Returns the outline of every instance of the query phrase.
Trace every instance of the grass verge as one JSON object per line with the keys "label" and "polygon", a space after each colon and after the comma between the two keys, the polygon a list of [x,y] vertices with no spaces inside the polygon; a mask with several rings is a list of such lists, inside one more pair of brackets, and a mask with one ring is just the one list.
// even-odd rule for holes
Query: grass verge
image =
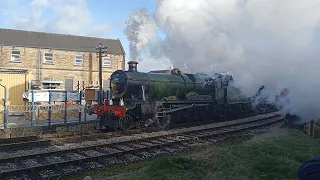
{"label": "grass verge", "polygon": [[94,180],[103,180],[107,177],[114,179],[149,179],[147,180],[156,179],[211,179],[236,180],[243,180],[247,179],[254,180],[276,180],[297,179],[297,170],[302,163],[313,158],[320,152],[320,142],[305,135],[301,131],[293,130],[283,130],[279,132],[269,133],[257,136],[252,139],[244,141],[243,139],[225,143],[221,145],[210,146],[176,156],[163,157],[150,161],[145,161],[127,165],[123,165],[106,168],[101,170],[97,170],[73,176],[66,178],[69,180],[77,179],[78,180],[82,179],[87,175],[91,176]]}

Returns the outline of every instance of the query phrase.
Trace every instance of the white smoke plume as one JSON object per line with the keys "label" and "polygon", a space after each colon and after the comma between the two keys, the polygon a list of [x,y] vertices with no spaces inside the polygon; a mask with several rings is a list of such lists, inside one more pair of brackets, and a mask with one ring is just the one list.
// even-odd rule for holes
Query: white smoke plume
{"label": "white smoke plume", "polygon": [[[166,46],[164,55],[173,63],[174,67],[183,69],[186,65],[189,72],[206,72],[211,70],[210,65],[215,64],[218,68],[233,71],[235,84],[246,94],[250,96],[256,93],[261,85],[265,86],[270,97],[274,98],[284,88],[288,88],[291,93],[287,96],[290,100],[290,112],[308,120],[312,118],[320,117],[320,83],[317,79],[320,75],[320,10],[320,0],[203,0],[160,0],[154,14],[154,20],[159,28],[164,32],[165,36],[161,44]],[[147,41],[138,38],[131,41],[131,45],[136,46],[140,53],[141,44],[147,47]],[[149,31],[145,31],[140,29],[134,32],[143,37],[150,37]]]}
{"label": "white smoke plume", "polygon": [[139,8],[131,12],[129,21],[126,22],[127,26],[124,31],[124,33],[127,37],[130,42],[129,48],[130,50],[130,58],[136,60],[141,57],[140,56],[142,51],[150,42],[156,38],[156,31],[157,27],[154,20],[152,16],[147,9],[143,8]]}

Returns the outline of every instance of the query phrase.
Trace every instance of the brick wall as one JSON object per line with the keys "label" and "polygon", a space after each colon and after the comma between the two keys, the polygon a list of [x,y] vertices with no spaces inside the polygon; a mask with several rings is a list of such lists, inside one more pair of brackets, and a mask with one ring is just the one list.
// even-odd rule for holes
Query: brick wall
{"label": "brick wall", "polygon": [[[1,46],[0,53],[0,66],[4,68],[11,68],[28,69],[32,78],[35,79],[37,78],[38,58],[40,52],[40,57],[41,65],[40,63],[41,80],[44,77],[51,77],[56,80],[62,80],[65,78],[74,78],[74,86],[78,80],[83,81],[91,82],[92,81],[98,81],[98,72],[99,68],[98,63],[99,62],[96,53],[70,51],[50,49],[24,48],[13,48],[9,46]],[[118,69],[124,69],[125,64],[123,55],[119,55],[107,54],[107,56],[111,61],[111,67],[103,67],[103,79],[107,79],[110,77],[111,73]],[[15,62],[11,61],[11,56],[12,50],[16,50],[20,51],[20,62]],[[48,63],[44,62],[44,53],[53,53],[53,63]],[[75,56],[80,54],[83,58],[83,63],[80,65],[75,64]]]}

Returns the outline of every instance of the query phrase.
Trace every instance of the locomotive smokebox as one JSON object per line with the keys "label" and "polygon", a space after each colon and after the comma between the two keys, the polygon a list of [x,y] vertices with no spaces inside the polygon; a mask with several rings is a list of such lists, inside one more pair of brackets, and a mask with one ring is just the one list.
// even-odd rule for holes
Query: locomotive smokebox
{"label": "locomotive smokebox", "polygon": [[137,66],[138,62],[134,61],[129,61],[128,63],[129,67],[128,68],[128,72],[137,72]]}

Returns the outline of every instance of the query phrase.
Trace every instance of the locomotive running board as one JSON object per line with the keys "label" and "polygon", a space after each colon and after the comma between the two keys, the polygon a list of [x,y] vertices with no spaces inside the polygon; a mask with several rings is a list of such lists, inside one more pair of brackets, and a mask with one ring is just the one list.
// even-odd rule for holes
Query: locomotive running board
{"label": "locomotive running board", "polygon": [[162,112],[165,113],[170,113],[186,109],[194,107],[208,106],[211,104],[191,104],[193,105],[188,105],[172,109],[164,111]]}

